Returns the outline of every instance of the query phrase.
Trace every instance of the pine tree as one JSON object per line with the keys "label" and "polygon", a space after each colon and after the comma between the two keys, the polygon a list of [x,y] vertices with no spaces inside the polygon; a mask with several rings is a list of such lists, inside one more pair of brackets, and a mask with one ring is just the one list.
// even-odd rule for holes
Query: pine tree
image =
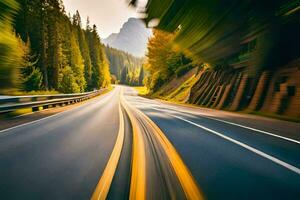
{"label": "pine tree", "polygon": [[25,90],[26,91],[37,91],[41,89],[42,89],[42,74],[39,69],[35,67],[35,66],[37,62],[34,57],[35,56],[31,56],[30,49],[30,42],[28,38],[26,45],[23,45],[24,54],[23,59],[23,65],[21,69],[21,89]]}
{"label": "pine tree", "polygon": [[125,67],[122,69],[121,76],[120,80],[121,84],[127,84],[128,82],[127,81],[128,71],[127,67]]}
{"label": "pine tree", "polygon": [[78,41],[80,49],[81,54],[84,61],[84,75],[87,85],[87,89],[91,89],[92,67],[92,66],[89,49],[88,46],[88,42],[86,39],[84,30],[82,28],[81,18],[79,13],[77,10],[76,13],[73,17],[73,25],[75,28],[77,33]]}
{"label": "pine tree", "polygon": [[62,57],[61,48],[61,44],[59,32],[60,27],[59,26],[60,19],[59,18],[60,11],[60,6],[59,2],[54,0],[55,1],[50,1],[51,3],[49,7],[48,16],[47,31],[48,29],[48,44],[49,48],[47,50],[47,58],[49,65],[47,69],[48,70],[49,84],[49,88],[58,90],[59,81],[58,76],[59,76],[59,72],[61,65],[61,55]]}
{"label": "pine tree", "polygon": [[86,82],[84,76],[84,64],[79,47],[78,42],[78,41],[74,32],[72,32],[71,37],[71,61],[70,65],[75,77],[75,81],[78,86],[79,90],[79,92],[83,92],[84,91],[86,86]]}
{"label": "pine tree", "polygon": [[144,73],[144,67],[142,66],[140,70],[138,82],[138,85],[141,85],[139,86],[143,85]]}
{"label": "pine tree", "polygon": [[[22,7],[16,18],[15,28],[16,32],[23,39],[18,41],[17,37],[11,37],[15,40],[10,40],[12,46],[15,46],[15,53],[9,52],[14,58],[14,64],[19,61],[22,65],[27,65],[30,67],[22,69],[24,73],[23,79],[28,81],[23,81],[23,90],[38,89],[54,89],[63,92],[81,92],[94,89],[95,88],[99,89],[110,84],[110,78],[109,64],[104,51],[96,27],[91,28],[88,19],[86,30],[82,28],[81,18],[78,10],[73,17],[67,15],[63,5],[62,0],[18,0]],[[22,40],[31,44],[27,62],[22,60],[24,54],[22,51]],[[11,24],[13,14],[16,11],[12,11],[9,20],[5,24]],[[14,0],[4,0],[11,3]],[[13,35],[12,29],[7,29]],[[16,74],[16,72],[11,71],[10,74]],[[13,76],[8,79],[13,81]],[[30,63],[34,62],[34,68]],[[0,27],[1,23],[2,18],[0,18]],[[39,84],[42,79],[42,85]]]}
{"label": "pine tree", "polygon": [[91,60],[92,66],[92,77],[91,81],[92,83],[92,87],[98,89],[100,88],[102,84],[101,81],[101,58],[100,59],[101,53],[101,48],[100,39],[98,35],[96,26],[94,24],[93,29],[89,29],[91,28],[87,27],[87,35],[89,46]]}

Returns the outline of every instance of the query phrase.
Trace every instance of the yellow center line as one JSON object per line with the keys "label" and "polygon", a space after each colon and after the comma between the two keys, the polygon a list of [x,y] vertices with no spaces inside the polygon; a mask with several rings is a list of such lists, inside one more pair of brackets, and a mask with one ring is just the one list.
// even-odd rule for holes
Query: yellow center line
{"label": "yellow center line", "polygon": [[133,133],[132,159],[132,164],[131,179],[130,190],[129,199],[132,200],[142,200],[146,199],[145,190],[146,192],[146,169],[145,148],[144,141],[137,121],[128,105],[122,95],[121,99],[122,105],[126,111],[130,119],[132,125]]}
{"label": "yellow center line", "polygon": [[204,199],[204,198],[192,174],[188,168],[185,164],[181,157],[174,147],[157,125],[148,117],[143,113],[137,109],[132,106],[129,107],[134,111],[132,112],[134,112],[138,114],[153,128],[153,132],[161,145],[167,156],[179,180],[184,192],[187,199],[194,200],[200,200]]}
{"label": "yellow center line", "polygon": [[124,141],[124,136],[125,132],[124,127],[124,118],[120,103],[119,104],[119,129],[118,134],[115,145],[112,152],[107,164],[101,177],[91,198],[91,200],[105,200],[109,191],[115,172],[119,161]]}

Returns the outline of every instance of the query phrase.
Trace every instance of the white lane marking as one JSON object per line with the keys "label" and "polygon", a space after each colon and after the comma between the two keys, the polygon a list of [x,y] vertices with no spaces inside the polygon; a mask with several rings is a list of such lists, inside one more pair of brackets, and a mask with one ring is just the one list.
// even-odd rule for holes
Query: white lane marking
{"label": "white lane marking", "polygon": [[[86,104],[81,104],[83,105],[79,105],[79,107],[72,108],[69,110],[64,111],[54,114],[50,116],[46,117],[36,120],[29,122],[23,124],[17,125],[16,126],[1,130],[0,130],[0,137],[6,136],[8,134],[1,134],[2,133],[7,132],[14,129],[18,129],[17,128],[29,125],[40,122],[41,121],[54,117],[60,115],[65,114],[69,112],[74,111],[83,107],[84,106],[88,105]],[[106,96],[100,95],[99,98],[106,98],[109,96]],[[98,99],[95,99],[91,102],[87,102],[90,103],[91,103],[97,100]],[[105,93],[108,94],[113,94],[111,93]]]}
{"label": "white lane marking", "polygon": [[[20,127],[25,126],[39,122],[50,118],[59,115],[57,114],[62,114],[60,113],[56,113],[56,114],[46,117],[45,117],[41,119],[36,120],[22,124],[14,126],[15,127],[11,127],[3,130],[0,130],[0,133],[6,132]],[[8,134],[1,134],[0,137],[7,135]]]}
{"label": "white lane marking", "polygon": [[177,109],[177,113],[179,111],[187,113],[196,115],[205,118],[221,122],[236,126],[246,129],[258,132],[271,136],[279,138],[285,140],[298,144],[300,144],[300,141],[286,137],[282,136],[276,134],[261,130],[254,128],[239,124],[231,122],[224,120],[218,119],[211,117],[205,116],[196,112],[192,111],[187,111],[180,109],[179,109],[175,107],[167,107],[167,109],[173,109],[171,110]]}
{"label": "white lane marking", "polygon": [[238,124],[224,120],[214,118],[210,117],[203,116],[203,117],[214,120],[218,121],[232,125],[233,125],[247,129],[258,132],[268,135],[279,138],[292,142],[299,144],[300,144],[300,141],[297,141],[297,140],[282,136],[278,135],[265,131],[250,127],[239,124]]}
{"label": "white lane marking", "polygon": [[240,146],[248,150],[265,158],[276,163],[281,166],[286,168],[300,175],[300,169],[283,161],[276,158],[263,152],[252,147],[244,143],[240,142],[236,140],[226,136],[216,131],[212,130],[208,128],[193,122],[184,118],[172,115],[173,114],[168,114],[175,118],[179,119],[186,122],[198,127],[214,134]]}

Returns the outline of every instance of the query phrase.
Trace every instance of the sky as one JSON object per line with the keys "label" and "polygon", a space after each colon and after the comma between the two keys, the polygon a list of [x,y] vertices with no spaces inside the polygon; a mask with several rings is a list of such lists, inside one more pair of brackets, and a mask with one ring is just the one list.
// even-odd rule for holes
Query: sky
{"label": "sky", "polygon": [[131,17],[139,17],[135,9],[131,7],[128,7],[128,4],[126,0],[63,0],[67,13],[70,12],[72,15],[77,9],[80,13],[82,19],[82,23],[85,24],[87,16],[89,16],[90,24],[96,24],[100,38],[104,38],[108,37],[111,33],[117,33],[125,22]]}

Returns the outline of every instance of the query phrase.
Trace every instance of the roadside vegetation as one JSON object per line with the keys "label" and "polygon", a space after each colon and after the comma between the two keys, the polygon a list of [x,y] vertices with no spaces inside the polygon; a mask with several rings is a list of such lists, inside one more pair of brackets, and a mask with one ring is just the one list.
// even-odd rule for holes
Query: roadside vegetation
{"label": "roadside vegetation", "polygon": [[149,92],[148,88],[145,86],[138,86],[133,88],[138,92],[138,95],[143,96],[147,96]]}
{"label": "roadside vegetation", "polygon": [[34,93],[50,93],[47,91],[56,91],[62,93],[74,93],[88,91],[103,87],[107,87],[110,83],[110,78],[109,63],[95,25],[90,25],[88,18],[87,20],[86,27],[83,28],[81,18],[79,12],[72,16],[66,14],[62,0],[34,0],[30,1],[24,0],[5,0],[0,2],[0,84],[0,93],[13,94],[35,91]]}
{"label": "roadside vegetation", "polygon": [[180,87],[173,88],[166,94],[162,94],[162,95],[158,93],[154,94],[154,96],[157,96],[162,99],[169,101],[175,102],[179,102],[183,103],[188,102],[191,89],[197,81],[198,79],[196,75],[194,74],[190,77],[179,86]]}
{"label": "roadside vegetation", "polygon": [[149,93],[152,94],[158,91],[163,85],[169,81],[174,77],[178,77],[182,76],[190,70],[193,66],[192,60],[188,58],[182,53],[176,50],[176,47],[173,46],[174,34],[161,31],[156,29],[153,31],[153,35],[150,39],[148,43],[148,49],[147,58],[146,62],[144,66],[146,70],[146,76],[144,80],[145,86],[149,89]]}

